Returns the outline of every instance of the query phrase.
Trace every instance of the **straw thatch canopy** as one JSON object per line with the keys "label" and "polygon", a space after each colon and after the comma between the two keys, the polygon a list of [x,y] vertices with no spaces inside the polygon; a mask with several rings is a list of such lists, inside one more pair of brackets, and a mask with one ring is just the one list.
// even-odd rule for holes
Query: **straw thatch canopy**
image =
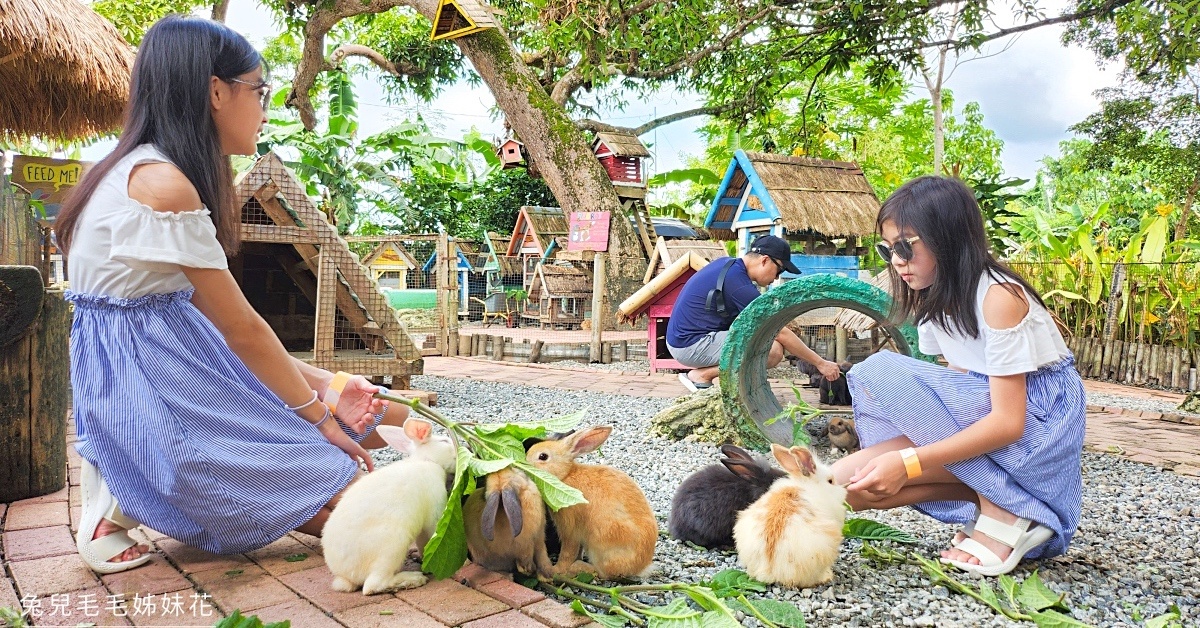
{"label": "straw thatch canopy", "polygon": [[[596,154],[603,156],[609,153],[619,157],[649,157],[650,153],[635,135],[616,132],[598,132],[593,144],[593,149]],[[601,143],[609,150],[602,154],[598,148]]]}
{"label": "straw thatch canopy", "polygon": [[546,297],[590,298],[592,294],[592,281],[581,271],[573,267],[542,264],[538,268],[538,274],[542,281]]}
{"label": "straw thatch canopy", "polygon": [[[740,154],[731,165],[731,172],[715,204],[716,212],[711,223],[728,224],[733,218],[738,206],[736,201],[721,203],[722,199],[741,199],[748,191],[747,208],[761,210],[768,205],[761,196],[768,196],[784,227],[791,233],[814,232],[829,236],[865,236],[873,233],[880,203],[859,166],[855,163],[760,153],[744,153],[744,161]],[[717,239],[736,239],[732,230],[710,227],[710,231]],[[757,175],[758,185],[752,180],[751,174]]]}
{"label": "straw thatch canopy", "polygon": [[64,139],[87,137],[114,130],[119,126],[128,94],[134,52],[112,25],[78,0],[0,0],[0,89],[4,95],[0,100],[0,137],[19,138],[30,136]]}

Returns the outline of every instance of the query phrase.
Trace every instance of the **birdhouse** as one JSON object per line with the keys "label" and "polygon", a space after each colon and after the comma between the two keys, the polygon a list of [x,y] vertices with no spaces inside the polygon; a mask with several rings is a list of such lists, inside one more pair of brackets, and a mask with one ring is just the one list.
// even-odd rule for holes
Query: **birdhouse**
{"label": "birdhouse", "polygon": [[497,154],[501,161],[505,169],[520,167],[525,164],[525,153],[523,144],[516,140],[510,138],[501,143],[497,149]]}
{"label": "birdhouse", "polygon": [[435,17],[431,34],[431,40],[436,41],[446,39],[452,39],[476,33],[489,28],[495,28],[496,24],[491,15],[491,9],[475,0],[440,0]]}
{"label": "birdhouse", "polygon": [[592,146],[594,155],[599,159],[614,184],[639,187],[645,187],[644,174],[642,163],[643,159],[651,155],[636,136],[617,132],[601,132],[597,134]]}

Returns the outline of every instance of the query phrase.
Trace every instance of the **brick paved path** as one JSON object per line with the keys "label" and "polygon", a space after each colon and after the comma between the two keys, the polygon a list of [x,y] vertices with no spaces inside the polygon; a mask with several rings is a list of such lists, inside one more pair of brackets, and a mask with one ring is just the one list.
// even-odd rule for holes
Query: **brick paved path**
{"label": "brick paved path", "polygon": [[[149,565],[121,574],[98,577],[85,568],[75,552],[72,535],[79,518],[79,458],[69,446],[70,487],[50,495],[0,506],[0,552],[4,569],[0,577],[0,606],[18,607],[22,598],[38,601],[43,615],[33,621],[38,626],[90,624],[101,626],[207,626],[235,608],[269,621],[290,619],[297,628],[400,626],[439,628],[446,626],[532,628],[597,626],[566,607],[503,576],[467,565],[456,577],[393,595],[366,596],[333,592],[329,587],[331,576],[322,559],[318,539],[295,532],[258,551],[236,556],[216,556],[199,551],[150,530],[147,540],[160,552]],[[1165,420],[1159,413],[1139,413],[1089,406],[1087,437],[1088,447],[1192,475],[1200,475],[1200,425]],[[687,393],[674,375],[569,370],[544,366],[496,363],[476,358],[426,358],[426,374],[606,393],[671,398]],[[1087,381],[1089,391],[1178,402],[1182,395]],[[109,607],[109,600],[124,595],[126,616],[115,616]],[[791,396],[789,384],[780,381],[773,386],[782,399]]]}

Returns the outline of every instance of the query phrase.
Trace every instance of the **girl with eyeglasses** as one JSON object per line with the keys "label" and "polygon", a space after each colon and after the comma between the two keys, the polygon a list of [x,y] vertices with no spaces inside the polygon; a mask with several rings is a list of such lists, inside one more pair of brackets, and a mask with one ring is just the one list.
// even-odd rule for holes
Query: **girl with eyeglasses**
{"label": "girl with eyeglasses", "polygon": [[1039,295],[1027,282],[996,259],[989,248],[980,211],[971,189],[956,179],[926,176],[905,183],[882,204],[877,219],[880,254],[888,261],[894,296],[892,318],[913,321],[918,327],[920,352],[944,356],[949,368],[888,352],[879,352],[853,368],[848,374],[857,428],[863,449],[833,464],[837,481],[848,484],[848,503],[856,509],[882,509],[910,505],[942,522],[965,524],[942,553],[942,562],[989,577],[1010,572],[1022,558],[1042,558],[1063,554],[1077,528],[1081,510],[1081,459],[1087,399],[1071,353]]}
{"label": "girl with eyeglasses", "polygon": [[116,573],[148,562],[149,547],[136,544],[126,531],[141,522],[182,542],[215,553],[240,553],[263,547],[294,529],[317,536],[342,491],[372,462],[364,448],[385,446],[373,428],[382,421],[402,425],[408,408],[387,406],[371,396],[380,390],[361,377],[338,377],[292,358],[260,315],[250,306],[228,268],[227,257],[238,253],[241,199],[235,198],[229,155],[254,155],[269,95],[262,57],[245,39],[223,24],[201,18],[170,16],[149,28],[136,54],[124,127],[116,148],[85,175],[57,219],[57,238],[68,258],[74,317],[71,335],[71,369],[83,499],[77,546],[84,563],[98,573]]}

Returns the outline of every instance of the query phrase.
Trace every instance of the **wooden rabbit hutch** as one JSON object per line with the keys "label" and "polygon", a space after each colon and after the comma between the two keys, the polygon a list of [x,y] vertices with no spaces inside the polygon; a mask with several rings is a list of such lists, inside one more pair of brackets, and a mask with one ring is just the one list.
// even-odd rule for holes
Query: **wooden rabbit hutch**
{"label": "wooden rabbit hutch", "polygon": [[310,364],[333,371],[345,371],[376,379],[391,375],[393,388],[409,389],[409,376],[422,373],[422,352],[397,317],[370,272],[304,191],[304,187],[274,153],[263,156],[236,184],[235,193],[242,206],[242,253],[231,260],[231,270],[249,301],[268,322],[292,355]]}
{"label": "wooden rabbit hutch", "polygon": [[534,280],[530,288],[525,312],[522,317],[536,319],[542,328],[563,326],[569,328],[579,328],[591,309],[592,293],[592,279],[580,270],[571,266],[565,266],[543,263],[537,266]]}

